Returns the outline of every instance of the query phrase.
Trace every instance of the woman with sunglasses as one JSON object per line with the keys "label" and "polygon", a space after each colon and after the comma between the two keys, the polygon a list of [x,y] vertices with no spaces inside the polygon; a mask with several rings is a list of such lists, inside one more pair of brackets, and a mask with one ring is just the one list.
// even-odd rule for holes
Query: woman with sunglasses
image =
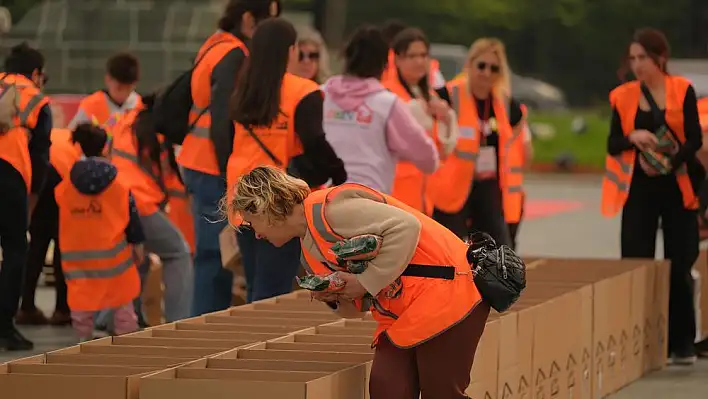
{"label": "woman with sunglasses", "polygon": [[[430,66],[430,44],[425,34],[418,28],[406,28],[394,37],[391,48],[395,55],[394,60],[397,73],[391,74],[383,82],[384,86],[409,105],[410,110],[415,118],[434,140],[439,144],[440,157],[444,158],[454,149],[456,138],[455,116],[448,104],[438,93],[431,88],[428,73]],[[429,194],[427,170],[422,172],[414,163],[402,161],[397,163],[392,195],[417,210],[429,215],[433,213],[433,203]],[[448,96],[443,92],[443,98]]]}
{"label": "woman with sunglasses", "polygon": [[326,46],[322,37],[316,30],[306,27],[298,32],[298,42],[297,40],[298,56],[296,62],[291,63],[288,69],[290,73],[314,81],[319,84],[324,83],[331,74],[329,67],[329,59]]}
{"label": "woman with sunglasses", "polygon": [[473,231],[483,231],[491,235],[498,244],[512,245],[507,222],[519,222],[522,205],[522,171],[525,149],[522,134],[524,127],[524,117],[519,102],[510,97],[510,74],[503,43],[497,39],[481,38],[473,43],[468,54],[465,77],[454,81],[448,87],[452,104],[457,113],[460,134],[455,152],[444,163],[430,182],[435,208],[434,218],[462,238]]}

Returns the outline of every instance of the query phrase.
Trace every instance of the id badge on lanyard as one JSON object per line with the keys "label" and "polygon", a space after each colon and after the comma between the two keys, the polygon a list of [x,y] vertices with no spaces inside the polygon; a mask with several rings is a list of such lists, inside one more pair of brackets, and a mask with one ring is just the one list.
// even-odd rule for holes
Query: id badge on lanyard
{"label": "id badge on lanyard", "polygon": [[481,143],[476,165],[476,179],[483,180],[493,179],[497,177],[497,152],[495,146],[487,146],[487,139],[493,132],[493,125],[490,120],[484,121],[480,120],[479,122],[481,127],[482,137],[480,137]]}

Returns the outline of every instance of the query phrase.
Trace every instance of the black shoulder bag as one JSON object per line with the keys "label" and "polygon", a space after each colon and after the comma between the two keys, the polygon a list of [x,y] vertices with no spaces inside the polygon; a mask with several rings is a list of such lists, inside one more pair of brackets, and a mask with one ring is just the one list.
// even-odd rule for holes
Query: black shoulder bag
{"label": "black shoulder bag", "polygon": [[[680,150],[682,144],[676,135],[668,125],[665,119],[665,112],[661,110],[652,95],[648,87],[643,82],[640,86],[642,93],[649,104],[655,123],[659,126],[665,126],[679,147]],[[695,156],[686,161],[687,170],[691,184],[695,194],[697,195],[703,182],[706,178],[706,171]]]}
{"label": "black shoulder bag", "polygon": [[526,286],[526,280],[525,275],[526,267],[522,259],[507,245],[498,246],[493,238],[486,233],[477,232],[470,235],[468,242],[467,259],[472,268],[475,284],[484,301],[499,313],[506,311],[517,301]]}

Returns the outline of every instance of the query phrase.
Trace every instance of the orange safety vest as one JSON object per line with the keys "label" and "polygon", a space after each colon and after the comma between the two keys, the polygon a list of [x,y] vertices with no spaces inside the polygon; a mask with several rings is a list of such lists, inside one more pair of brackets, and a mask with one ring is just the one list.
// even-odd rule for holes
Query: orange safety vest
{"label": "orange safety vest", "polygon": [[[603,179],[601,211],[604,216],[611,217],[617,215],[624,205],[629,194],[637,152],[634,148],[622,152],[617,156],[606,156],[606,171]],[[676,135],[682,145],[685,141],[683,110],[683,102],[690,83],[687,79],[677,76],[667,76],[665,80],[666,100],[665,120],[668,126]],[[610,94],[610,103],[620,116],[623,132],[626,137],[635,130],[635,119],[642,94],[639,81],[632,81],[615,88]],[[676,172],[676,176],[683,199],[685,209],[698,209],[698,200],[693,190],[686,166],[682,165]]]}
{"label": "orange safety vest", "polygon": [[[457,213],[462,209],[468,198],[474,177],[476,161],[480,150],[481,126],[476,104],[468,89],[467,80],[463,79],[454,84],[448,86],[453,106],[457,114],[460,134],[455,150],[434,174],[430,184],[435,207],[446,213]],[[508,223],[514,223],[520,220],[522,204],[522,197],[524,146],[521,131],[515,133],[509,121],[506,102],[499,96],[495,96],[492,104],[499,134],[499,174],[505,218]]]}
{"label": "orange safety vest", "polygon": [[138,96],[133,107],[122,112],[116,112],[111,110],[111,101],[108,95],[103,90],[99,90],[82,99],[79,105],[79,110],[82,110],[90,119],[92,124],[100,126],[108,132],[117,124],[121,117],[131,109],[140,108],[142,105],[142,100],[140,96]]}
{"label": "orange safety vest", "polygon": [[170,170],[165,175],[165,187],[167,192],[168,202],[167,213],[168,217],[181,232],[190,248],[190,252],[194,253],[196,246],[194,221],[191,209],[191,205],[188,193],[184,185],[181,181],[179,177],[174,171]]}
{"label": "orange safety vest", "polygon": [[[434,204],[429,191],[428,183],[429,177],[419,170],[412,162],[401,161],[397,163],[392,191],[392,196],[402,201],[415,209],[428,215],[432,215]],[[393,79],[381,82],[384,86],[404,101],[409,102],[413,99],[397,76]],[[437,143],[437,121],[430,134]]]}
{"label": "orange safety vest", "polygon": [[[400,201],[362,185],[347,183],[337,187],[313,192],[304,203],[308,229],[317,247],[318,253],[310,253],[303,244],[303,265],[310,274],[326,275],[341,269],[331,248],[334,243],[347,237],[340,236],[327,224],[326,205],[344,191],[349,190],[363,191],[374,197],[376,201],[407,211],[416,217],[422,225],[419,240],[410,264],[401,277],[388,288],[383,290],[372,300],[358,300],[357,305],[363,311],[371,309],[374,318],[378,323],[374,339],[374,345],[382,333],[386,334],[395,346],[403,348],[413,347],[441,334],[464,319],[482,299],[473,281],[470,266],[466,258],[467,245],[446,228]],[[428,273],[437,274],[434,278],[420,278]]]}
{"label": "orange safety vest", "polygon": [[214,68],[228,52],[238,47],[248,56],[248,49],[243,42],[230,33],[218,31],[207,39],[198,52],[197,59],[201,62],[193,69],[191,83],[193,104],[190,114],[190,122],[195,124],[194,128],[185,138],[177,160],[179,164],[186,168],[217,176],[221,175],[213,143],[210,137],[211,116],[208,108],[211,102],[211,75]]}
{"label": "orange safety vest", "polygon": [[[398,79],[398,73],[397,68],[395,62],[395,54],[393,50],[390,50],[388,56],[388,62],[387,67],[384,71],[381,80],[383,82],[394,79]],[[428,76],[428,80],[431,85],[433,84],[434,76],[436,72],[440,70],[440,64],[438,60],[434,59],[430,59],[430,63]]]}
{"label": "orange safety vest", "polygon": [[18,108],[12,123],[13,127],[4,133],[0,134],[0,158],[8,163],[21,174],[26,186],[28,194],[31,190],[32,170],[29,150],[30,130],[36,127],[40,111],[44,105],[49,104],[49,98],[43,95],[31,80],[19,74],[0,73],[0,92],[13,85],[17,88]]}
{"label": "orange safety vest", "polygon": [[79,160],[81,156],[81,151],[77,149],[72,140],[72,131],[68,129],[52,129],[50,138],[52,144],[50,148],[50,163],[55,169],[62,179],[66,178],[75,162]]}
{"label": "orange safety vest", "polygon": [[127,183],[135,199],[137,209],[141,216],[148,216],[160,210],[164,210],[168,202],[164,181],[160,179],[157,169],[152,165],[144,165],[137,153],[137,141],[133,131],[132,126],[140,110],[136,109],[127,113],[114,128],[113,143],[110,155],[112,161]]}
{"label": "orange safety vest", "polygon": [[296,107],[305,96],[320,89],[318,84],[310,80],[286,73],[282,81],[280,100],[280,112],[277,120],[269,127],[253,127],[252,131],[277,159],[281,164],[277,165],[253,138],[247,129],[242,125],[235,123],[235,132],[233,150],[229,159],[227,170],[227,195],[230,200],[233,196],[232,188],[236,183],[237,179],[259,166],[268,165],[286,168],[292,158],[302,153],[302,146],[294,130],[294,116]]}
{"label": "orange safety vest", "polygon": [[69,180],[63,180],[55,189],[56,199],[59,209],[59,242],[62,259],[62,267],[68,288],[68,304],[72,311],[95,311],[112,308],[116,308],[129,303],[140,294],[140,279],[134,263],[132,247],[127,241],[125,231],[129,222],[129,189],[122,183],[120,173],[105,191],[96,195],[86,195],[79,192]]}
{"label": "orange safety vest", "polygon": [[700,122],[703,133],[708,133],[708,96],[699,100],[698,101],[698,109]]}

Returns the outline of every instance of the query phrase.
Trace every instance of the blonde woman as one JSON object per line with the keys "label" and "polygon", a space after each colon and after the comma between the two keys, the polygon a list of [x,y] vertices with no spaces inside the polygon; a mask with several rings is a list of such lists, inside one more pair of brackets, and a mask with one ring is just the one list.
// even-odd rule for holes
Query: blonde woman
{"label": "blonde woman", "polygon": [[445,162],[431,180],[433,199],[435,206],[434,218],[462,238],[473,231],[483,231],[489,234],[500,244],[512,245],[507,222],[514,223],[519,221],[522,205],[522,169],[524,162],[525,148],[522,134],[525,124],[525,119],[519,102],[510,97],[510,72],[503,43],[495,38],[481,38],[474,42],[470,49],[465,68],[465,75],[447,85],[452,105],[458,115],[459,137],[456,150]]}
{"label": "blonde woman", "polygon": [[315,30],[309,27],[305,27],[298,30],[298,38],[297,42],[298,48],[298,58],[289,64],[289,72],[295,75],[312,80],[320,84],[324,83],[328,79],[331,74],[327,48],[321,35]]}
{"label": "blonde woman", "polygon": [[[378,327],[374,337],[375,356],[371,372],[369,389],[371,399],[393,399],[418,398],[422,392],[422,399],[445,398],[450,399],[465,398],[476,348],[489,312],[489,306],[482,300],[472,278],[466,255],[467,245],[448,230],[431,219],[397,200],[365,186],[351,183],[312,192],[304,181],[291,177],[276,167],[262,166],[239,177],[233,189],[234,196],[228,207],[228,217],[240,216],[244,222],[243,228],[252,229],[258,238],[267,240],[275,246],[283,246],[294,238],[300,238],[305,266],[310,274],[327,275],[336,272],[345,283],[343,289],[334,293],[316,293],[313,297],[326,303],[343,317],[357,318],[370,308],[363,303],[369,303]],[[340,267],[331,248],[336,241],[364,235],[374,235],[384,238],[377,253],[361,274],[350,274]],[[362,300],[367,293],[373,297]]]}

